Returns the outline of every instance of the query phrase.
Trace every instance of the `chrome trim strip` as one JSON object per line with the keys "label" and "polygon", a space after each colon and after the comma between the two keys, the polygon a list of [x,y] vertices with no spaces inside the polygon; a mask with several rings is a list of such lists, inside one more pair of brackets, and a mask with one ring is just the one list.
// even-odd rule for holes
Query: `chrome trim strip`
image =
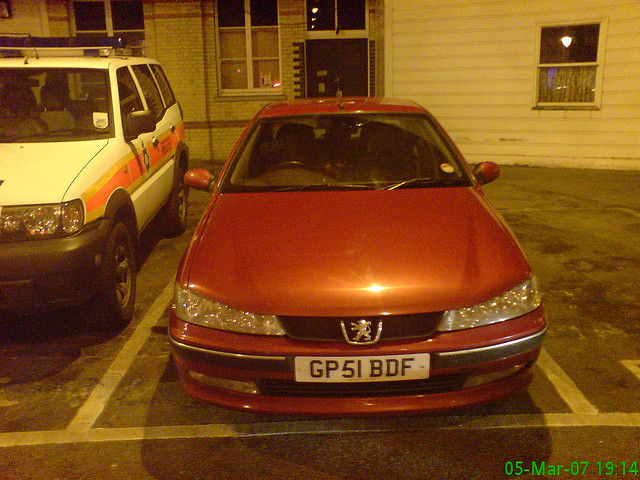
{"label": "chrome trim strip", "polygon": [[438,353],[436,352],[432,353],[432,367],[437,368],[448,368],[459,367],[478,364],[503,359],[532,350],[541,346],[546,330],[546,326],[544,329],[532,335],[511,341],[489,346],[472,349]]}
{"label": "chrome trim strip", "polygon": [[280,356],[270,356],[252,355],[233,353],[221,351],[216,351],[189,345],[179,342],[170,336],[169,338],[171,346],[179,355],[191,360],[208,363],[221,366],[244,369],[255,369],[271,371],[287,372],[291,371],[290,363],[286,357]]}
{"label": "chrome trim strip", "polygon": [[[546,330],[546,328],[529,336],[491,346],[448,352],[431,352],[431,368],[449,368],[471,366],[492,361],[498,360],[527,352],[541,346]],[[191,360],[239,369],[250,369],[277,372],[292,372],[292,358],[279,356],[250,355],[210,350],[181,343],[170,337],[171,346],[179,355]]]}

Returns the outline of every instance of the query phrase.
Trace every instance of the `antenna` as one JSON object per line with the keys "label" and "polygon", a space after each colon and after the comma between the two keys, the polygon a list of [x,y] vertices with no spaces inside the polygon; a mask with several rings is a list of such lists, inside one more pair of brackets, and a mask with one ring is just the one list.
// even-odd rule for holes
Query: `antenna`
{"label": "antenna", "polygon": [[[32,38],[31,34],[27,33],[5,33],[0,38],[0,47],[10,47],[8,48],[22,47],[26,49],[33,48],[33,53],[36,59],[39,58],[37,49],[36,45],[32,45]],[[24,64],[28,64],[28,56],[25,56]]]}

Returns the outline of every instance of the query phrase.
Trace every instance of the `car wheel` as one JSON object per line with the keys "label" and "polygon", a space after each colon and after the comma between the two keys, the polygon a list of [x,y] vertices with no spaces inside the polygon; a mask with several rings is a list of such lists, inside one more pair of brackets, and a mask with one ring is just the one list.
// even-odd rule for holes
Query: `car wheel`
{"label": "car wheel", "polygon": [[164,208],[164,213],[163,224],[166,236],[176,236],[182,234],[186,230],[188,215],[188,199],[189,189],[184,180],[185,171],[178,167],[179,169],[177,173],[172,191],[167,203]]}
{"label": "car wheel", "polygon": [[119,222],[114,225],[108,238],[101,271],[100,286],[92,313],[94,314],[93,325],[100,330],[107,331],[121,328],[127,325],[133,316],[136,292],[136,268],[134,243],[129,229],[123,223]]}

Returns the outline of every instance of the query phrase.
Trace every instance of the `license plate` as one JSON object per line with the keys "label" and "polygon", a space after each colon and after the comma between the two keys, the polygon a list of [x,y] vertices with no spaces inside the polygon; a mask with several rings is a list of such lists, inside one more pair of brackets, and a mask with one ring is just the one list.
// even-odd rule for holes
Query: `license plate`
{"label": "license plate", "polygon": [[371,382],[422,379],[429,377],[430,355],[425,354],[377,356],[329,357],[309,357],[305,356],[295,357],[295,381],[300,382]]}

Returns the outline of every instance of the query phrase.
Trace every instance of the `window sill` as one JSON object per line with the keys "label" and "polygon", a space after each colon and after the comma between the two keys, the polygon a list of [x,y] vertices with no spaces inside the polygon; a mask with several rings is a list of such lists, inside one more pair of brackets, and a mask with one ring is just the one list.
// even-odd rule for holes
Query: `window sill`
{"label": "window sill", "polygon": [[602,108],[598,105],[591,104],[587,105],[568,105],[555,104],[551,105],[537,105],[531,108],[534,110],[599,110]]}
{"label": "window sill", "polygon": [[286,100],[286,95],[281,92],[269,94],[259,92],[254,93],[223,93],[218,95],[215,99],[216,102],[227,102],[250,101],[269,101]]}

